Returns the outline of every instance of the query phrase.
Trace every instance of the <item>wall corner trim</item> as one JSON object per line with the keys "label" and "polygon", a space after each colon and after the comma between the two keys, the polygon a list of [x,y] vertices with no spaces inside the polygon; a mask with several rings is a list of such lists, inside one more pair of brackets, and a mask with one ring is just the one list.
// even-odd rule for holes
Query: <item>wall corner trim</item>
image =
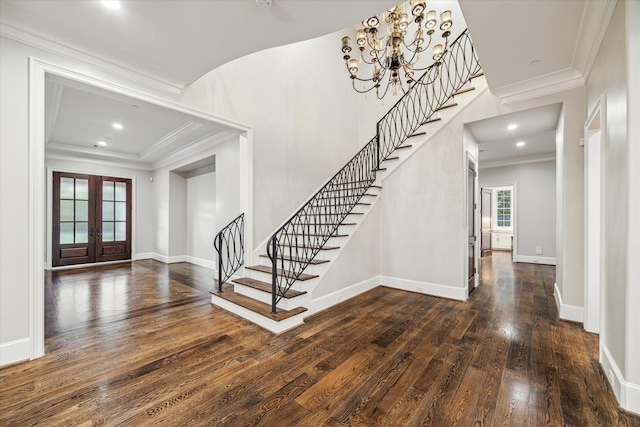
{"label": "wall corner trim", "polygon": [[631,383],[625,380],[614,359],[605,344],[601,343],[601,363],[608,380],[621,407],[636,414],[640,414],[640,384]]}
{"label": "wall corner trim", "polygon": [[567,304],[563,303],[561,294],[558,287],[557,283],[554,283],[554,294],[557,307],[560,319],[565,320],[582,323],[584,319],[584,308],[582,307]]}
{"label": "wall corner trim", "polygon": [[0,344],[0,366],[3,366],[14,363],[29,360],[30,358],[32,346],[30,338],[24,338]]}

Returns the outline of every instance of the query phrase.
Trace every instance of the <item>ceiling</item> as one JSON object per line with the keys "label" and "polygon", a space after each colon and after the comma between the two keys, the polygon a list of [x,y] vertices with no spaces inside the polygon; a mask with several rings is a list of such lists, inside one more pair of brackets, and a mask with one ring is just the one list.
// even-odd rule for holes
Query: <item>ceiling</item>
{"label": "ceiling", "polygon": [[[53,158],[57,156],[114,161],[121,165],[144,169],[152,169],[165,159],[175,155],[191,147],[225,141],[239,134],[237,130],[180,112],[64,78],[47,74],[45,88],[45,127],[47,156]],[[122,129],[115,129],[114,124],[120,124]]]}
{"label": "ceiling", "polygon": [[334,32],[395,5],[395,0],[275,0],[268,10],[258,7],[255,0],[176,0],[156,1],[124,0],[120,9],[110,10],[97,0],[1,0],[0,5],[0,20],[3,34],[51,49],[58,49],[84,54],[110,68],[120,68],[157,81],[159,85],[179,93],[184,87],[208,72],[229,61],[263,49],[305,40]]}
{"label": "ceiling", "polygon": [[[108,10],[97,0],[0,0],[0,34],[67,56],[76,57],[103,69],[125,75],[150,87],[178,95],[186,85],[222,64],[255,51],[327,34],[354,24],[395,4],[396,0],[274,0],[270,9],[260,9],[253,0],[123,1],[120,10]],[[491,91],[507,102],[583,85],[616,0],[586,1],[563,0],[459,0]],[[231,130],[173,111],[60,78],[49,78],[47,82],[47,155],[79,155],[90,158],[115,159],[133,166],[150,168],[162,158],[204,138],[223,138],[233,134]],[[480,160],[496,155],[520,157],[535,146],[545,155],[547,149],[541,141],[527,145],[527,150],[510,150],[511,136],[505,134],[499,118],[469,128],[494,127],[492,142],[480,141],[485,147]],[[520,136],[544,135],[549,129],[542,125]],[[125,127],[118,132],[110,126],[116,120]],[[496,144],[504,138],[502,151],[485,144]],[[93,146],[108,137],[106,149]],[[534,118],[519,117],[521,123],[535,123]]]}
{"label": "ceiling", "polygon": [[[465,125],[479,145],[479,164],[481,168],[544,159],[555,158],[556,146],[556,130],[561,110],[561,103],[530,109],[469,123]],[[510,129],[510,125],[516,125],[515,129]],[[518,146],[518,142],[524,142],[523,146]]]}

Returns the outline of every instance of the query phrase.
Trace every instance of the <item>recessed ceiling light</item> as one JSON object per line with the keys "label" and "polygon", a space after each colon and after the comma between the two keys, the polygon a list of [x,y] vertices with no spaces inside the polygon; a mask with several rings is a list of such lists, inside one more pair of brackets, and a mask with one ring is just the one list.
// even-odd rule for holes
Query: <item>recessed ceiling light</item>
{"label": "recessed ceiling light", "polygon": [[101,3],[106,7],[110,9],[115,10],[120,9],[120,1],[114,0],[102,0]]}
{"label": "recessed ceiling light", "polygon": [[113,128],[114,128],[118,130],[122,130],[123,129],[123,125],[119,123],[114,123],[112,124]]}
{"label": "recessed ceiling light", "polygon": [[517,124],[513,123],[511,124],[509,124],[507,128],[510,131],[515,130],[518,126]]}
{"label": "recessed ceiling light", "polygon": [[104,141],[99,141],[97,144],[97,146],[102,147],[106,147],[107,143]]}
{"label": "recessed ceiling light", "polygon": [[516,143],[517,148],[518,147],[522,147],[526,145],[527,144],[523,141],[520,141]]}

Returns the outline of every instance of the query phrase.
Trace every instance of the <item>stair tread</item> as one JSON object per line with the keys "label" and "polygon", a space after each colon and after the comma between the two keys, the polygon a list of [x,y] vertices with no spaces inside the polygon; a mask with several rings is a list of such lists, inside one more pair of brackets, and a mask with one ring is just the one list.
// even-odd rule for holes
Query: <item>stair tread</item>
{"label": "stair tread", "polygon": [[[257,271],[269,274],[272,274],[272,266],[256,265],[254,266],[249,266],[245,268],[250,270]],[[301,273],[297,280],[304,281],[312,279],[319,277],[318,275],[313,275]],[[277,269],[277,276],[286,276],[285,271],[281,269]]]}
{"label": "stair tread", "polygon": [[384,171],[388,169],[385,168],[377,168],[375,169],[371,170],[373,171]]}
{"label": "stair tread", "polygon": [[[241,278],[232,280],[234,283],[249,287],[261,291],[271,294],[272,290],[272,284],[262,281],[246,277]],[[306,291],[297,291],[290,288],[283,297],[288,299],[291,298],[306,294]]]}
{"label": "stair tread", "polygon": [[[321,214],[315,214],[311,213],[307,214],[308,213],[302,213],[304,214],[299,214],[299,216],[310,217],[324,216],[326,214],[319,213]],[[349,215],[362,215],[365,213],[359,212],[350,212],[346,214]],[[336,215],[338,214],[333,214]]]}
{"label": "stair tread", "polygon": [[383,160],[384,161],[395,160],[399,160],[399,157],[397,156],[393,157],[389,157]]}
{"label": "stair tread", "polygon": [[332,222],[334,223],[328,223],[322,222],[324,223],[312,224],[300,224],[297,226],[307,226],[311,227],[318,226],[316,227],[327,226],[333,226],[346,225],[348,226],[357,225],[357,223],[346,222],[338,223]]}
{"label": "stair tread", "polygon": [[475,87],[472,86],[464,89],[462,89],[454,93],[453,96],[459,95],[467,92],[475,90]]}
{"label": "stair tread", "polygon": [[[341,203],[337,203],[335,204],[330,205],[332,206],[351,206],[351,204]],[[371,205],[371,203],[359,202],[358,202],[354,204],[356,205],[369,206]]]}
{"label": "stair tread", "polygon": [[[326,197],[322,197],[318,199],[327,200],[332,200],[338,198],[342,199],[346,197],[354,197],[352,196],[336,195],[338,196]],[[363,197],[366,196],[376,197],[379,195],[371,193],[370,193],[366,193],[362,195]]]}
{"label": "stair tread", "polygon": [[[326,246],[326,245],[321,247],[317,246],[307,246],[306,248],[310,249],[329,250],[336,250],[341,248],[337,246]],[[298,246],[289,244],[283,244],[279,246],[286,247],[292,247],[303,248],[302,246]]]}
{"label": "stair tread", "polygon": [[483,71],[481,71],[475,74],[470,76],[469,79],[470,80],[475,78],[480,77],[484,75]]}
{"label": "stair tread", "polygon": [[276,321],[282,321],[304,312],[308,310],[304,307],[300,307],[290,310],[277,309],[279,310],[276,314],[271,314],[271,306],[246,296],[236,293],[230,285],[224,284],[222,293],[215,291],[211,292],[211,294],[245,308],[266,317]]}
{"label": "stair tread", "polygon": [[454,102],[450,104],[444,105],[436,109],[435,111],[438,111],[457,106],[458,104]]}
{"label": "stair tread", "polygon": [[[295,236],[299,236],[318,237],[322,237],[325,235],[310,233],[289,233],[289,235]],[[347,237],[350,235],[346,234],[334,234],[330,236],[331,238],[336,237]]]}
{"label": "stair tread", "polygon": [[424,125],[435,122],[443,120],[439,117],[435,118],[434,118],[426,121],[420,124],[423,125]]}
{"label": "stair tread", "polygon": [[[286,261],[301,261],[301,258],[296,257],[284,256],[278,256],[278,259],[282,259]],[[309,262],[309,264],[313,265],[317,265],[330,262],[329,260],[324,260],[314,259]],[[260,257],[266,258],[270,257],[266,254],[261,254]]]}

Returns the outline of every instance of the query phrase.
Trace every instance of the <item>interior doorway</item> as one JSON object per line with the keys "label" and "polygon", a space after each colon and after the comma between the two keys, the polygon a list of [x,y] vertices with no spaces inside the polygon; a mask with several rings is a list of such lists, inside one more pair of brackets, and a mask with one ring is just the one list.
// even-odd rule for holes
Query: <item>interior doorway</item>
{"label": "interior doorway", "polygon": [[585,125],[584,133],[585,137],[585,238],[586,245],[585,259],[584,329],[594,333],[601,333],[601,319],[603,307],[602,298],[602,287],[604,268],[604,261],[602,255],[602,230],[603,216],[602,201],[604,200],[602,192],[602,132],[601,125],[604,121],[601,116],[601,103],[599,102],[594,108]]}
{"label": "interior doorway", "polygon": [[482,199],[482,250],[491,253],[496,250],[511,252],[513,262],[516,262],[515,256],[516,252],[515,247],[517,238],[516,233],[516,183],[504,183],[506,184],[487,185],[483,185],[481,189]]}

